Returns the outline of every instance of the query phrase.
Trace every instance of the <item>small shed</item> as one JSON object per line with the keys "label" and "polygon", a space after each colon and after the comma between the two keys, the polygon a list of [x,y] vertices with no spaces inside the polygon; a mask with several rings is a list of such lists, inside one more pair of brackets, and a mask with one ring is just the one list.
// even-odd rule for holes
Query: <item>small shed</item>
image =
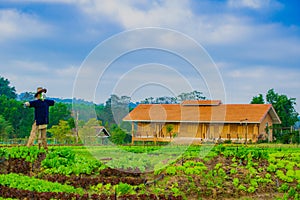
{"label": "small shed", "polygon": [[104,126],[93,126],[93,128],[94,128],[96,132],[95,137],[96,137],[98,142],[102,144],[107,144],[107,141],[108,139],[111,135],[108,131]]}
{"label": "small shed", "polygon": [[112,136],[110,134],[104,126],[95,126],[92,128],[95,128],[96,132],[96,137],[104,137],[104,138]]}

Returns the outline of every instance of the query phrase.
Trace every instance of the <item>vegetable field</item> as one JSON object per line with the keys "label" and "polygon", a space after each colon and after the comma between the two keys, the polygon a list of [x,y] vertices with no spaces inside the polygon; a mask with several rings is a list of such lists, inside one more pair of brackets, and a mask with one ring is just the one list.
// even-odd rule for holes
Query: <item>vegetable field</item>
{"label": "vegetable field", "polygon": [[[141,199],[145,200],[149,199],[186,199],[190,200],[195,199],[300,199],[300,149],[296,146],[273,145],[263,146],[220,145],[214,146],[207,145],[199,146],[170,146],[165,147],[157,146],[98,146],[91,149],[83,146],[69,147],[50,147],[49,152],[35,147],[0,147],[0,199],[74,199],[78,200],[93,199]],[[129,152],[128,156],[110,156],[104,152],[118,152],[120,149],[125,152]],[[163,150],[167,156],[163,159],[157,159],[157,152]],[[95,156],[94,151],[105,155],[101,159]]]}

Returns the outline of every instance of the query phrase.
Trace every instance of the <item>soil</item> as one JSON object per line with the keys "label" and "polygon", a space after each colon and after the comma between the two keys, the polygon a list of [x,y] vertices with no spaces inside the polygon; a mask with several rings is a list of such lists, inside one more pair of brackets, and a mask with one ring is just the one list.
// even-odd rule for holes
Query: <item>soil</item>
{"label": "soil", "polygon": [[[131,170],[131,172],[126,172],[115,169],[109,168],[100,171],[99,175],[87,175],[83,174],[79,176],[71,175],[72,176],[56,175],[43,175],[39,174],[41,169],[41,161],[47,156],[44,154],[40,154],[37,160],[33,163],[28,162],[24,159],[10,159],[6,160],[3,158],[0,159],[0,174],[15,173],[21,173],[30,176],[35,176],[39,175],[40,178],[53,182],[57,182],[87,189],[91,186],[99,183],[116,185],[121,182],[136,186],[136,185],[145,184],[148,192],[147,194],[123,195],[117,198],[121,200],[132,199],[142,200],[153,199],[180,200],[184,198],[180,195],[172,195],[172,189],[174,185],[182,191],[188,200],[199,199],[223,199],[227,200],[240,199],[264,199],[268,200],[275,199],[279,197],[283,198],[283,193],[278,193],[278,187],[285,183],[277,178],[274,173],[267,172],[266,170],[269,164],[267,160],[263,159],[257,160],[253,158],[252,162],[258,164],[253,166],[257,171],[259,177],[265,177],[266,172],[271,174],[273,184],[264,184],[260,183],[253,194],[239,189],[232,184],[234,178],[238,178],[240,182],[247,188],[251,186],[249,180],[249,171],[247,168],[247,160],[233,162],[233,157],[226,157],[219,155],[207,161],[199,158],[184,160],[179,160],[173,165],[180,166],[191,160],[197,162],[203,162],[207,168],[204,174],[196,175],[197,174],[187,175],[182,172],[173,176],[165,175],[165,171],[158,175],[150,174],[143,174],[137,169]],[[79,196],[74,194],[60,193],[54,193],[50,192],[46,193],[28,191],[0,186],[0,196],[23,199],[52,199],[50,198],[65,199],[116,199],[114,195],[96,194]],[[215,170],[215,166],[219,163],[223,163],[221,167],[226,174],[221,186],[216,184],[215,181],[221,178],[217,173],[214,176],[213,180],[205,180],[205,175],[210,171]],[[165,194],[153,194],[151,188],[158,187],[165,190]],[[288,185],[295,188],[299,184],[295,181]],[[209,186],[208,181],[214,182],[215,186]],[[231,172],[232,169],[236,169],[236,173]],[[287,170],[281,169],[285,172]]]}

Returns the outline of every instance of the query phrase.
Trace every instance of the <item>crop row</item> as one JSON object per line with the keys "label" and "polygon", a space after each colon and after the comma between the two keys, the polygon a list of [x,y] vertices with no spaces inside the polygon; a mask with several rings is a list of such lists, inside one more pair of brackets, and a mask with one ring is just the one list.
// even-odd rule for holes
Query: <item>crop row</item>
{"label": "crop row", "polygon": [[61,192],[58,193],[54,192],[41,192],[25,190],[15,189],[17,188],[12,188],[0,185],[0,196],[6,199],[13,198],[20,199],[43,200],[57,199],[64,200],[71,200],[69,199],[78,200],[90,200],[88,199],[95,200],[140,200],[180,200],[184,199],[180,196],[166,195],[160,194],[162,195],[149,194],[151,195],[144,194],[135,195],[137,194],[131,194],[119,196],[118,197],[114,194],[109,195],[103,194],[93,194],[91,195],[85,194],[81,196],[78,194],[67,193]]}
{"label": "crop row", "polygon": [[20,146],[20,147],[4,148],[0,148],[0,158],[1,160],[5,159],[14,158],[20,158],[25,159],[25,161],[33,163],[34,161],[38,159],[40,154],[45,154],[46,152],[43,148],[39,149],[39,148],[34,146],[30,148],[24,146]]}
{"label": "crop row", "polygon": [[58,182],[63,184],[67,183],[77,188],[82,188],[87,189],[91,186],[93,185],[97,185],[99,183],[107,184],[116,185],[122,182],[122,183],[126,183],[132,185],[138,185],[142,184],[146,182],[146,179],[131,177],[114,177],[116,176],[109,177],[97,176],[93,177],[85,176],[66,176],[58,174],[54,174],[56,175],[46,175],[42,178],[44,179],[53,182]]}
{"label": "crop row", "polygon": [[[279,197],[287,199],[299,199],[300,187],[300,166],[299,161],[300,153],[299,149],[269,149],[251,146],[247,147],[239,146],[228,146],[219,145],[214,147],[208,146],[188,146],[181,156],[176,157],[184,148],[183,146],[155,147],[145,150],[141,147],[122,147],[124,151],[131,151],[136,153],[115,159],[107,157],[105,151],[113,151],[112,147],[93,147],[94,153],[103,153],[107,159],[102,162],[88,155],[88,151],[82,148],[52,147],[46,154],[41,152],[33,159],[26,159],[26,153],[22,153],[23,149],[12,149],[2,150],[4,161],[8,166],[4,175],[9,177],[4,181],[0,181],[6,184],[1,187],[13,188],[17,191],[28,191],[40,193],[54,192],[61,195],[75,195],[69,197],[75,199],[84,199],[86,195],[90,199],[135,199],[190,199],[213,198],[217,199],[228,198],[238,198],[243,196],[259,198],[275,199]],[[156,167],[154,172],[141,173],[152,167]],[[37,185],[36,181],[46,181]],[[58,184],[58,186],[47,187],[52,184]],[[19,183],[14,179],[24,180]],[[22,173],[25,175],[18,175],[12,173]],[[157,151],[164,152],[161,156]],[[31,152],[26,148],[27,154]],[[4,182],[10,180],[14,183]],[[114,155],[118,155],[118,149]],[[163,163],[159,163],[163,157]],[[66,189],[71,186],[72,190]],[[9,176],[19,176],[14,178]]]}

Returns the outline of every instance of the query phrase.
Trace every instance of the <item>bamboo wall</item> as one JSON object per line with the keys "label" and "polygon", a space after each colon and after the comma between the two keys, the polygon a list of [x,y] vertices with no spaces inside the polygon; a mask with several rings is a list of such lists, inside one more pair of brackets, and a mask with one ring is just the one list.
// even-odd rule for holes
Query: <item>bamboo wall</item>
{"label": "bamboo wall", "polygon": [[[149,123],[141,122],[137,123],[136,129],[134,131],[134,137],[157,137],[161,138],[170,137],[166,127],[170,124],[172,124],[173,128],[171,135],[175,133],[179,137],[189,137],[205,139],[218,139],[220,138],[224,140],[245,140],[246,136],[247,139],[256,142],[259,134],[265,134],[265,130],[266,124],[271,127],[272,121],[271,117],[268,114],[260,124],[254,123],[226,123],[228,124],[212,123],[154,123],[156,122]],[[271,129],[269,136],[271,139],[272,135]]]}

